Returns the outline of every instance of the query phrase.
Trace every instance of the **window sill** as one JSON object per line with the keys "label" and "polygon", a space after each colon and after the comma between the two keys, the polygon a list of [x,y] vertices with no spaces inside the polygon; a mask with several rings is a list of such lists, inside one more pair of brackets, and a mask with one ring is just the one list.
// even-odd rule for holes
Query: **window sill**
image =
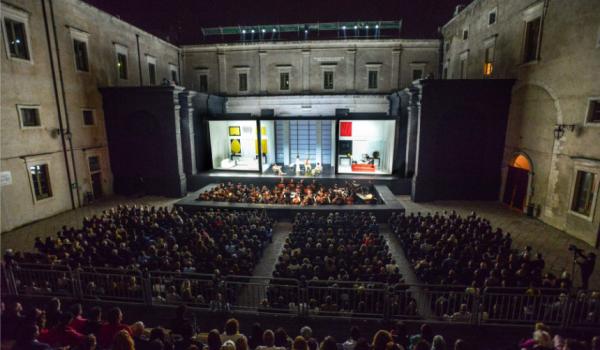
{"label": "window sill", "polygon": [[569,210],[568,213],[573,216],[586,221],[591,222],[593,221],[593,214],[589,216],[585,216],[584,214],[579,213],[572,210]]}
{"label": "window sill", "polygon": [[519,65],[519,68],[525,68],[531,66],[537,65],[539,63],[539,59],[537,59],[535,60],[523,63]]}
{"label": "window sill", "polygon": [[25,126],[21,125],[21,130],[37,130],[45,128],[42,126],[44,125],[34,126]]}
{"label": "window sill", "polygon": [[590,122],[586,121],[585,123],[584,121],[583,127],[589,127],[596,128],[600,127],[600,121],[594,122]]}
{"label": "window sill", "polygon": [[32,65],[33,65],[33,60],[31,58],[27,59],[15,57],[8,55],[8,58],[11,60],[18,62],[24,63],[28,63]]}
{"label": "window sill", "polygon": [[56,197],[52,196],[46,198],[40,199],[39,200],[35,198],[35,194],[34,197],[34,205],[47,203],[51,201]]}

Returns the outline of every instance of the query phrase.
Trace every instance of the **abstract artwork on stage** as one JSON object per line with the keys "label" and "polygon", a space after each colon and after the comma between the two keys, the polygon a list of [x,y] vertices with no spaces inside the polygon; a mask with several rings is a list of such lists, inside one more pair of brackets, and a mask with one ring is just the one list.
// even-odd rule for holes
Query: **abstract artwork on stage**
{"label": "abstract artwork on stage", "polygon": [[230,126],[229,129],[229,136],[240,136],[241,134],[241,130],[239,126]]}
{"label": "abstract artwork on stage", "polygon": [[340,122],[340,136],[345,137],[351,137],[352,135],[352,122]]}

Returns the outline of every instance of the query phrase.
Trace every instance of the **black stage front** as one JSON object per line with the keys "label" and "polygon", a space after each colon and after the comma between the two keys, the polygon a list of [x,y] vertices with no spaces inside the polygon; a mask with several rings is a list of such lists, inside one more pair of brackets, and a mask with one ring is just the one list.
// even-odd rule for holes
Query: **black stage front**
{"label": "black stage front", "polygon": [[213,183],[206,186],[201,189],[190,194],[181,200],[175,203],[175,206],[183,208],[186,212],[192,212],[207,208],[231,209],[240,210],[266,210],[273,217],[278,219],[287,218],[292,218],[298,212],[309,212],[326,213],[334,211],[341,212],[367,211],[372,213],[376,216],[378,221],[385,222],[392,212],[404,212],[404,207],[388,187],[384,185],[374,185],[373,188],[382,203],[376,204],[331,205],[304,206],[279,204],[263,204],[237,203],[213,201],[197,201],[199,193],[209,189],[217,184]]}

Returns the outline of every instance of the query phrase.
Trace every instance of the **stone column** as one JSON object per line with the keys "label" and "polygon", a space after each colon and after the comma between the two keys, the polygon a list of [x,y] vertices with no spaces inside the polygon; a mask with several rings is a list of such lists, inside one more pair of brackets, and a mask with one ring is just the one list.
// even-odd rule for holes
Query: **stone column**
{"label": "stone column", "polygon": [[169,181],[169,187],[174,186],[169,192],[178,196],[184,196],[187,192],[187,178],[184,172],[182,148],[182,135],[180,117],[180,113],[181,107],[179,97],[180,93],[183,91],[183,87],[174,87],[172,91],[173,109],[173,116],[172,120],[174,124],[172,124],[175,134],[175,143],[172,149],[175,153],[173,158],[173,153],[170,154],[172,161],[176,163],[175,166],[170,166],[167,171],[170,175],[169,177],[173,182]]}
{"label": "stone column", "polygon": [[194,110],[192,101],[197,92],[193,91],[185,90],[179,94],[181,134],[181,141],[183,161],[183,166],[185,174],[189,177],[197,173],[195,146],[195,132],[193,118]]}
{"label": "stone column", "polygon": [[219,79],[219,92],[222,94],[227,95],[228,91],[227,86],[227,67],[226,56],[224,52],[218,52],[217,55],[218,55]]}
{"label": "stone column", "polygon": [[413,176],[416,168],[417,141],[418,133],[418,126],[420,110],[420,89],[406,89],[402,92],[408,94],[407,119],[406,155],[406,164],[405,175],[409,177]]}
{"label": "stone column", "polygon": [[355,63],[356,55],[356,48],[351,48],[346,51],[346,91],[351,92],[356,91],[356,75],[355,77],[356,71]]}
{"label": "stone column", "polygon": [[266,94],[267,92],[267,82],[268,84],[267,75],[267,66],[265,61],[266,59],[267,51],[263,50],[259,50],[258,52],[259,56],[259,74],[260,88],[259,93],[262,94]]}
{"label": "stone column", "polygon": [[399,84],[400,76],[400,56],[402,51],[400,48],[392,49],[392,55],[390,81],[390,90],[396,90],[400,88],[400,82]]}
{"label": "stone column", "polygon": [[311,53],[310,49],[305,49],[301,51],[302,55],[302,89],[303,93],[308,93],[310,90],[310,53]]}

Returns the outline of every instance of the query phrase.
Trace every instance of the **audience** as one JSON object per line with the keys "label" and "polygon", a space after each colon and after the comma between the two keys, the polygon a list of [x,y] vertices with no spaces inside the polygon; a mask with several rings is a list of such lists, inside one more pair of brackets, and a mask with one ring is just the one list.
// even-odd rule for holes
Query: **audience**
{"label": "audience", "polygon": [[378,200],[372,189],[368,186],[361,185],[356,182],[349,182],[339,185],[327,186],[313,181],[309,184],[304,184],[304,179],[297,182],[292,179],[287,183],[282,180],[280,183],[272,186],[248,184],[221,183],[210,189],[199,194],[198,200],[205,201],[212,201],[242,203],[279,204],[308,206],[317,205],[341,205],[362,204],[377,204]]}

